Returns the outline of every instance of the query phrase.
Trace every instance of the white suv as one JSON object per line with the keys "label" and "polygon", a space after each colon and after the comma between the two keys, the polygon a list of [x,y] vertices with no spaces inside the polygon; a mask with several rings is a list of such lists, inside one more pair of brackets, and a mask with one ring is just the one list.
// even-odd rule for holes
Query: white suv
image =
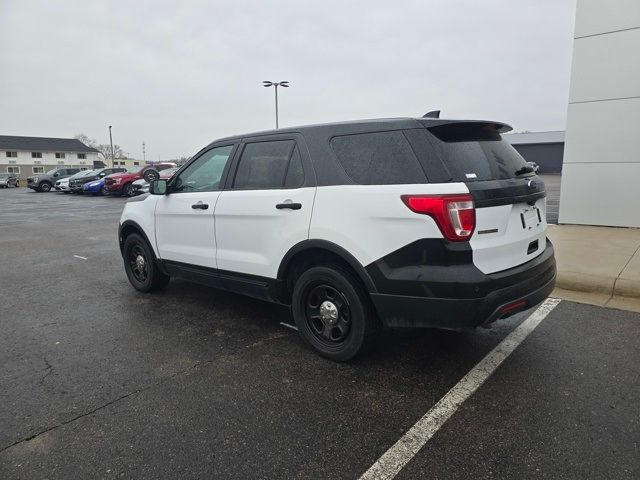
{"label": "white suv", "polygon": [[290,128],[216,140],[197,154],[168,181],[150,176],[150,194],[131,199],[124,208],[119,229],[119,241],[127,275],[134,288],[147,293],[165,287],[172,276],[288,305],[301,335],[318,353],[340,362],[351,358],[372,341],[382,327],[432,327],[450,329],[473,328],[536,305],[552,292],[556,273],[553,248],[546,236],[545,185],[512,147],[500,135],[512,128],[497,122],[421,118],[362,121]]}

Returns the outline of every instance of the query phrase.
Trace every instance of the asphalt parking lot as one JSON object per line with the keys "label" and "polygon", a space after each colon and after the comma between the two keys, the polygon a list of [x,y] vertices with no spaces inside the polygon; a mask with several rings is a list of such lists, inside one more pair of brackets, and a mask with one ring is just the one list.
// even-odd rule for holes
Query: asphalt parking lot
{"label": "asphalt parking lot", "polygon": [[[314,355],[283,322],[289,321],[286,308],[178,281],[159,294],[143,295],[130,288],[122,267],[116,239],[117,224],[124,202],[122,198],[87,197],[13,189],[0,191],[0,326],[0,479],[29,478],[246,478],[355,479],[363,474],[471,370],[532,314],[532,310],[494,324],[492,328],[460,333],[429,330],[387,331],[379,346],[349,364],[336,364]],[[413,454],[396,478],[456,478],[633,479],[640,478],[640,314],[561,301],[433,435],[423,448]]]}

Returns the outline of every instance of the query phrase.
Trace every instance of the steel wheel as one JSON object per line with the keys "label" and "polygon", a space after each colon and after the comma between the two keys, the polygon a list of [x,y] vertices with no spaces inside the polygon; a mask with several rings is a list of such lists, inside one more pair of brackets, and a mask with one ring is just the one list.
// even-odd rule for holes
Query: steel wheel
{"label": "steel wheel", "polygon": [[142,283],[146,281],[148,276],[148,272],[147,259],[145,253],[143,249],[140,245],[135,245],[130,251],[128,260],[130,265],[132,274],[136,280]]}
{"label": "steel wheel", "polygon": [[322,342],[333,344],[343,342],[347,337],[351,328],[351,314],[348,302],[342,293],[332,286],[325,284],[321,284],[307,289],[305,300],[305,310],[307,322],[312,333]]}

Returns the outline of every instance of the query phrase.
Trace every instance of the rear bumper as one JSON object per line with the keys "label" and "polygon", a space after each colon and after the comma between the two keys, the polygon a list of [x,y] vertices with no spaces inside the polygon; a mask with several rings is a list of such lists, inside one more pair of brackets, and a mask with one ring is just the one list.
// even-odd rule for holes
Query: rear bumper
{"label": "rear bumper", "polygon": [[[533,260],[512,269],[487,275],[473,275],[470,282],[465,268],[460,265],[451,265],[449,269],[460,269],[460,276],[455,275],[459,280],[451,283],[447,290],[454,294],[447,297],[423,296],[408,296],[392,294],[372,293],[371,297],[377,312],[384,324],[389,327],[422,327],[452,329],[465,329],[484,325],[537,305],[549,296],[555,286],[556,268],[553,245],[547,240],[545,251]],[[457,290],[463,295],[470,291],[484,292],[485,296],[473,298],[455,296]],[[421,281],[424,291],[434,291]],[[440,281],[439,290],[444,285]]]}

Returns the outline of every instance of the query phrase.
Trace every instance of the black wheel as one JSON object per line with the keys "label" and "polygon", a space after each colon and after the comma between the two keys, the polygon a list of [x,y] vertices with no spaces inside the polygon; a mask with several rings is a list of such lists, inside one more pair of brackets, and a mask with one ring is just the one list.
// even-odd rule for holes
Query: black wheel
{"label": "black wheel", "polygon": [[106,186],[104,185],[103,185],[100,190],[99,194],[102,196],[106,196],[107,194]]}
{"label": "black wheel", "polygon": [[161,272],[156,263],[153,253],[142,236],[135,234],[130,234],[126,239],[124,244],[123,255],[125,270],[128,278],[133,287],[142,292],[150,292],[159,290],[163,288],[168,284],[170,277]]}
{"label": "black wheel", "polygon": [[48,192],[50,191],[52,186],[51,183],[47,182],[41,182],[39,186],[39,191],[44,192]]}
{"label": "black wheel", "polygon": [[122,191],[123,196],[129,197],[133,196],[134,192],[134,191],[132,183],[128,183],[124,185]]}
{"label": "black wheel", "polygon": [[358,280],[349,272],[337,266],[333,267],[314,267],[304,272],[295,283],[292,298],[292,309],[294,318],[300,334],[319,354],[335,361],[344,361],[352,359],[372,342],[379,327],[368,296]]}

